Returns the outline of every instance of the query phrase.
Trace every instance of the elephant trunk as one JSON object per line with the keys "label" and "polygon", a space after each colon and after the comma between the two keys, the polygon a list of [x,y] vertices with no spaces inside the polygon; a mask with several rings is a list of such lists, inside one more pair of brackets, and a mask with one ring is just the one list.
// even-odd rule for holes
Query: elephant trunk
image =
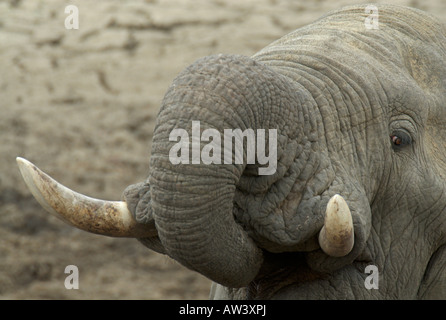
{"label": "elephant trunk", "polygon": [[[151,188],[151,205],[160,240],[170,256],[189,268],[197,271],[215,281],[229,287],[242,287],[252,281],[258,272],[263,260],[262,252],[240,224],[236,222],[234,200],[238,183],[248,165],[255,174],[274,174],[275,159],[270,156],[275,154],[277,145],[270,134],[267,138],[262,130],[264,144],[271,146],[262,153],[269,153],[270,161],[268,169],[259,160],[259,153],[253,154],[249,152],[252,143],[247,136],[245,141],[231,136],[228,144],[227,130],[237,129],[242,134],[252,132],[256,135],[258,129],[267,130],[284,126],[270,121],[271,110],[264,103],[270,101],[279,94],[267,92],[268,86],[275,82],[275,74],[268,75],[265,67],[246,57],[220,55],[201,59],[187,69],[176,78],[166,94],[158,117],[153,139],[149,181]],[[258,134],[253,141],[260,141]],[[259,80],[266,77],[267,81]]]}
{"label": "elephant trunk", "polygon": [[[229,168],[220,172],[206,172],[206,168],[187,168],[180,166],[181,174],[171,174],[164,169],[159,171],[158,160],[152,160],[153,168],[149,179],[152,186],[152,209],[155,214],[155,221],[160,239],[168,255],[189,268],[197,271],[215,281],[229,287],[238,287],[246,285],[254,279],[263,261],[262,252],[239,224],[235,223],[233,215],[233,200],[237,178],[235,173],[228,173]],[[203,184],[203,174],[209,174],[208,181],[213,180],[210,184]],[[176,191],[166,196],[166,190]],[[200,169],[206,173],[199,174]]]}
{"label": "elephant trunk", "polygon": [[[153,139],[149,181],[151,188],[151,204],[159,237],[168,255],[189,268],[198,272],[219,283],[229,287],[239,287],[248,285],[257,274],[263,261],[262,251],[235,220],[234,213],[234,198],[238,182],[246,166],[247,153],[245,148],[242,154],[232,148],[228,154],[225,129],[239,128],[240,130],[255,129],[261,122],[255,116],[259,113],[253,109],[249,99],[258,99],[254,93],[248,97],[250,81],[240,69],[248,67],[253,69],[253,61],[240,61],[230,56],[217,56],[200,60],[177,77],[164,98]],[[205,154],[211,159],[204,159]]]}
{"label": "elephant trunk", "polygon": [[[181,73],[174,81],[165,95],[154,132],[149,180],[151,188],[151,207],[159,237],[168,255],[189,268],[197,271],[215,281],[229,287],[242,287],[254,280],[263,262],[263,252],[252,239],[262,242],[262,248],[269,248],[260,232],[268,229],[262,224],[275,219],[273,214],[263,218],[256,217],[264,208],[254,209],[260,201],[253,201],[250,206],[240,200],[240,194],[254,192],[255,196],[265,194],[277,201],[280,190],[287,190],[297,179],[309,179],[314,163],[307,168],[308,153],[302,151],[302,146],[308,149],[317,140],[312,136],[317,130],[317,121],[308,117],[311,112],[308,94],[286,77],[279,74],[272,69],[247,57],[240,56],[218,55],[199,60]],[[354,243],[352,217],[347,205],[338,197],[329,208],[323,229],[323,214],[317,211],[316,201],[309,210],[315,210],[313,225],[301,229],[297,236],[295,231],[282,230],[279,222],[271,222],[269,226],[276,230],[272,237],[283,231],[295,237],[294,244],[304,243],[322,228],[320,239],[321,247],[326,254],[333,257],[345,256],[351,251]],[[227,130],[233,132],[237,129],[242,136],[235,137],[235,144]],[[264,161],[267,152],[269,156],[269,164]],[[296,177],[289,172],[301,172]],[[256,137],[250,140],[249,132]],[[270,192],[271,185],[276,192]],[[306,219],[303,214],[299,219]]]}

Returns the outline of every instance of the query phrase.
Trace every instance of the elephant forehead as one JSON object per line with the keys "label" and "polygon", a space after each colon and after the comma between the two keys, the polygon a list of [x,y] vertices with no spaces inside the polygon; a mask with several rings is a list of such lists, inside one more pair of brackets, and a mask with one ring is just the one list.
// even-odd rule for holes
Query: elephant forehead
{"label": "elephant forehead", "polygon": [[[279,53],[275,56],[284,61],[299,62],[296,56],[320,55],[325,57],[325,62],[337,61],[346,66],[353,66],[360,73],[369,73],[384,65],[389,74],[406,72],[410,73],[423,89],[430,90],[444,91],[445,86],[446,30],[445,25],[432,16],[419,10],[388,5],[381,5],[373,6],[378,18],[376,28],[367,28],[368,5],[347,7],[327,15],[309,26],[295,30],[267,46],[253,57],[263,60],[262,56],[270,56],[274,52]],[[321,63],[309,66],[319,68]]]}

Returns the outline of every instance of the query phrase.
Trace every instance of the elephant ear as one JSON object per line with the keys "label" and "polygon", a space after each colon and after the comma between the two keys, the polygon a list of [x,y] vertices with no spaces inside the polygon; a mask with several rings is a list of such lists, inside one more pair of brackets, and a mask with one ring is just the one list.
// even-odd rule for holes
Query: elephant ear
{"label": "elephant ear", "polygon": [[431,258],[421,284],[418,294],[418,299],[446,299],[446,245],[443,245],[437,250]]}

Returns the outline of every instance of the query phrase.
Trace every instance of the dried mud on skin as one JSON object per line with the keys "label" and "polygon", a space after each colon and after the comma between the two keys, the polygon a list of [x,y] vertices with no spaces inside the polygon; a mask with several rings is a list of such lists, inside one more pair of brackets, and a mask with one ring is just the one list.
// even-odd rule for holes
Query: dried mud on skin
{"label": "dried mud on skin", "polygon": [[[21,156],[32,161],[57,180],[79,192],[102,199],[118,200],[126,185],[142,181],[148,173],[152,131],[161,100],[169,84],[180,71],[195,60],[206,55],[224,53],[251,55],[277,38],[318,18],[329,11],[355,2],[349,1],[224,0],[120,1],[73,1],[79,10],[79,30],[67,30],[64,26],[66,2],[54,0],[41,1],[9,0],[0,3],[0,299],[208,299],[210,281],[197,273],[188,270],[167,257],[150,251],[134,239],[118,239],[98,236],[74,229],[44,211],[30,194],[20,176],[14,157]],[[419,8],[446,20],[446,4],[443,0],[427,1],[401,1],[392,2]],[[67,290],[64,285],[66,265],[76,265],[79,270],[79,290]]]}

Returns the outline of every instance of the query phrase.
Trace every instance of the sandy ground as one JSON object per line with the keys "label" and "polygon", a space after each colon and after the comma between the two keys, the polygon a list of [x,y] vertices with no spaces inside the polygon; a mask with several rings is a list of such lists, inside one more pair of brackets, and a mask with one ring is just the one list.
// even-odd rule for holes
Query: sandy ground
{"label": "sandy ground", "polygon": [[[253,1],[241,0],[103,1],[42,1],[8,0],[0,3],[0,299],[207,299],[210,285],[209,280],[166,257],[150,251],[133,239],[116,239],[89,234],[70,227],[44,212],[30,194],[20,176],[15,160],[16,156],[26,157],[61,182],[77,191],[99,198],[117,200],[126,186],[143,180],[147,174],[154,121],[163,95],[172,79],[185,67],[202,56],[217,53],[233,53],[250,55],[286,33],[311,22],[329,11],[355,2],[351,1],[265,0]],[[401,0],[392,2],[420,8],[446,20],[446,0]],[[79,272],[79,290],[67,290],[64,285],[66,265],[77,265]],[[66,30],[64,23],[66,16],[65,7],[73,3],[79,10],[79,29]]]}

